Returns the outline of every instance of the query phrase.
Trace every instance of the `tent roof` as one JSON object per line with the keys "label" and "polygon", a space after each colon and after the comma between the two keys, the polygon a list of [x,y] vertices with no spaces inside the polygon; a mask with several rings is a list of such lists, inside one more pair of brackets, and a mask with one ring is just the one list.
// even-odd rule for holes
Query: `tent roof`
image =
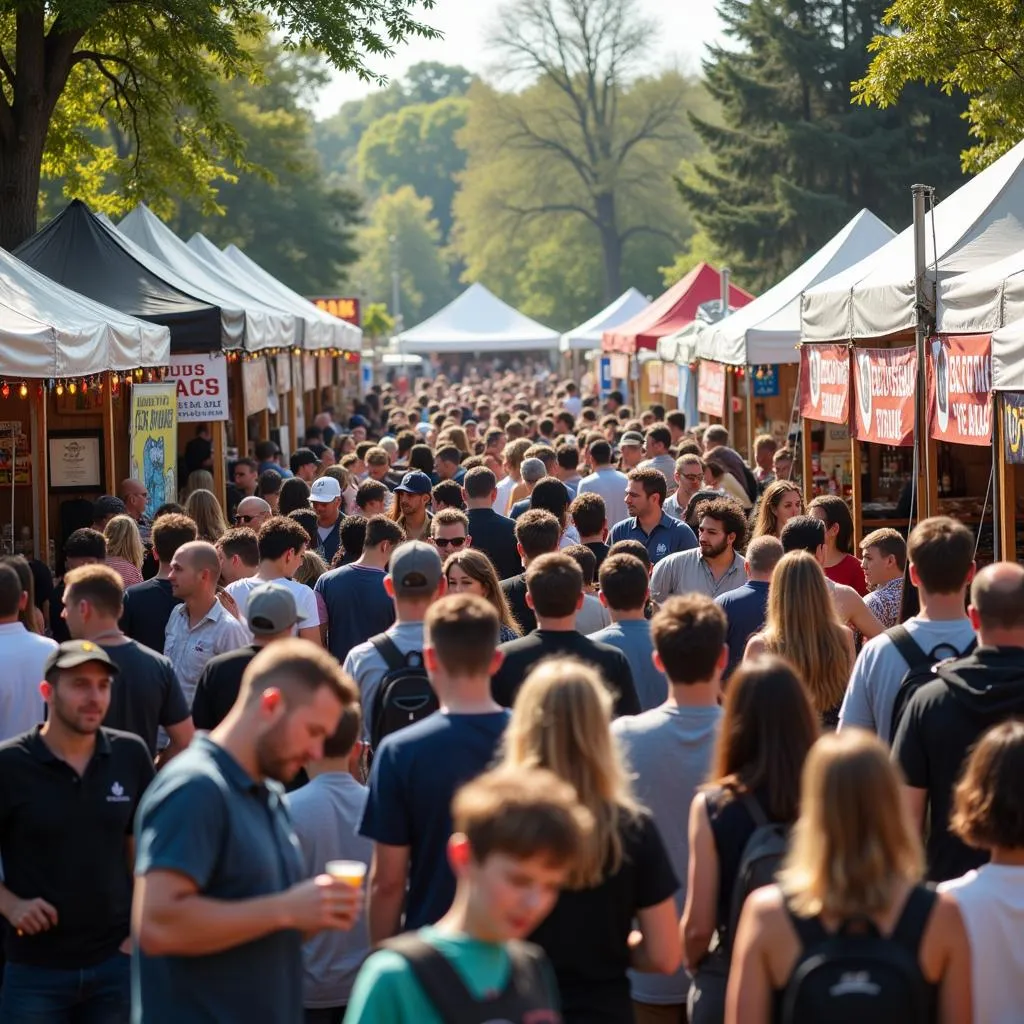
{"label": "tent roof", "polygon": [[290,346],[296,344],[296,319],[291,313],[272,308],[253,293],[246,291],[215,267],[205,263],[144,204],[139,204],[122,220],[117,229],[138,246],[170,268],[184,283],[217,298],[228,335],[236,336],[243,331],[244,347],[249,351],[257,351],[271,347]]}
{"label": "tent roof", "polygon": [[63,287],[5,251],[0,250],[0,336],[3,340],[3,374],[8,377],[45,378],[88,375],[109,370],[123,370],[168,364],[170,356],[170,334],[167,328],[142,321],[102,305]]}
{"label": "tent roof", "polygon": [[522,314],[495,296],[482,284],[476,282],[445,307],[417,326],[400,334],[397,339],[402,351],[418,353],[522,351],[553,350],[559,345],[559,334]]}
{"label": "tent roof", "polygon": [[1024,392],[1024,318],[1018,318],[993,332],[991,338],[991,358],[992,386],[994,390]]}
{"label": "tent roof", "polygon": [[792,273],[746,306],[715,324],[704,327],[697,345],[698,357],[735,365],[748,365],[794,363],[800,361],[796,346],[800,340],[800,304],[803,291],[862,260],[895,237],[895,232],[866,208],[848,222],[832,239]]}
{"label": "tent roof", "polygon": [[101,221],[80,200],[73,200],[63,211],[15,251],[16,256],[46,276],[100,303],[133,316],[169,327],[171,332],[171,351],[209,351],[222,349],[221,310],[214,296],[202,294],[180,278],[170,269]]}
{"label": "tent roof", "polygon": [[600,349],[603,332],[619,326],[632,318],[650,305],[650,300],[635,288],[631,288],[586,322],[562,335],[559,348],[563,351]]}
{"label": "tent roof", "polygon": [[938,297],[937,328],[941,333],[987,333],[1024,317],[1024,248],[988,266],[943,280],[940,284]]}
{"label": "tent roof", "polygon": [[[655,349],[658,338],[679,331],[696,318],[699,307],[704,303],[721,297],[721,276],[719,270],[706,263],[701,263],[655,300],[644,310],[622,325],[604,333],[602,343],[604,350],[632,354],[639,348]],[[730,282],[728,304],[738,308],[752,301],[753,296]]]}
{"label": "tent roof", "polygon": [[[931,280],[936,262],[938,282],[987,266],[1024,247],[1024,146],[1023,142],[937,205],[925,225],[926,260]],[[916,326],[913,225],[909,227],[876,252],[843,272],[806,291],[802,304],[802,333],[804,340],[821,341],[883,337]]]}

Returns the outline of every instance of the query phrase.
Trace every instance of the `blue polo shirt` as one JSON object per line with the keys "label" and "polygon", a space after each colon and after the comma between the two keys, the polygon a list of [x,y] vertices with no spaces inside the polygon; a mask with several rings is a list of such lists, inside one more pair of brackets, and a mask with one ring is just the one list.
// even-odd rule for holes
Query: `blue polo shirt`
{"label": "blue polo shirt", "polygon": [[725,674],[726,678],[742,660],[747,642],[750,636],[760,631],[765,623],[769,591],[769,582],[749,580],[745,585],[722,594],[714,599],[726,614],[728,622],[726,642],[729,648],[729,661]]}
{"label": "blue polo shirt", "polygon": [[[165,869],[191,878],[202,895],[229,902],[280,893],[305,877],[300,847],[278,785],[255,782],[228,752],[201,734],[160,773],[146,792],[135,819],[136,876]],[[301,932],[283,929],[219,953],[197,956],[149,956],[138,950],[132,960],[132,1021],[136,1024],[215,1024],[226,1021],[294,1022],[303,1019]]]}
{"label": "blue polo shirt", "polygon": [[612,528],[608,540],[609,546],[621,540],[637,540],[644,544],[653,564],[657,562],[668,555],[697,548],[698,542],[692,530],[685,523],[670,516],[663,511],[661,518],[649,534],[645,533],[635,516],[616,523]]}

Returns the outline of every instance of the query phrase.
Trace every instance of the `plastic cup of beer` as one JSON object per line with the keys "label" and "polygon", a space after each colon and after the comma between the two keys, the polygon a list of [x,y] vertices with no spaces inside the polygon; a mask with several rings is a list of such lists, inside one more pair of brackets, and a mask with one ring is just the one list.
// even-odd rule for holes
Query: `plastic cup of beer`
{"label": "plastic cup of beer", "polygon": [[346,860],[334,860],[326,862],[326,873],[333,878],[355,888],[361,888],[367,871],[367,865],[361,862]]}

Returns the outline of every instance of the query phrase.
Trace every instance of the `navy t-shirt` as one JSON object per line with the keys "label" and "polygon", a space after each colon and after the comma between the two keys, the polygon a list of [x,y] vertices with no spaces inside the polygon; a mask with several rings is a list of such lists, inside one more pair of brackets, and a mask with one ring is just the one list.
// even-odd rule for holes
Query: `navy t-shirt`
{"label": "navy t-shirt", "polygon": [[394,603],[384,590],[384,570],[352,564],[339,567],[321,576],[313,589],[323,597],[328,613],[328,649],[342,663],[352,648],[387,630],[395,621]]}
{"label": "navy t-shirt", "polygon": [[446,850],[452,827],[450,804],[457,789],[487,769],[495,757],[497,747],[511,715],[506,710],[498,713],[466,715],[438,712],[421,721],[386,737],[375,754],[369,785],[369,795],[359,830],[361,834],[386,845],[410,847],[410,875],[406,906],[405,930],[412,930],[437,922],[447,911],[455,895],[455,881],[447,861]]}
{"label": "navy t-shirt", "polygon": [[725,675],[726,679],[743,659],[746,644],[751,635],[760,631],[765,623],[769,588],[768,582],[748,580],[747,583],[735,590],[721,594],[714,600],[726,613],[728,624],[726,641],[729,648],[729,660]]}

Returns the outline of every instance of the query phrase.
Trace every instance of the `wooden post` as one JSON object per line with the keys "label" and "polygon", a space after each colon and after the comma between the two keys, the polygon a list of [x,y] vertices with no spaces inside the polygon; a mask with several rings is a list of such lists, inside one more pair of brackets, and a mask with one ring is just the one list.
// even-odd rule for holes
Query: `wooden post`
{"label": "wooden post", "polygon": [[112,389],[108,383],[103,389],[102,415],[103,429],[102,449],[104,454],[105,472],[105,489],[107,494],[117,495],[116,436],[114,420],[113,399]]}
{"label": "wooden post", "polygon": [[264,407],[258,414],[259,428],[260,435],[259,440],[266,440],[270,438],[270,416],[268,407]]}
{"label": "wooden post", "polygon": [[996,475],[996,493],[993,500],[999,503],[997,520],[998,530],[994,539],[997,546],[996,557],[1002,560],[1013,562],[1017,561],[1016,538],[1017,503],[1016,486],[1016,466],[1007,462],[1005,455],[1004,433],[1005,425],[1002,395],[997,393],[994,400],[995,404],[993,421],[994,452]]}
{"label": "wooden post", "polygon": [[37,558],[49,565],[49,532],[48,440],[47,415],[48,393],[41,380],[35,394],[30,400],[33,413],[32,419],[34,428],[32,440],[33,462],[33,491],[34,505],[38,512],[38,525],[35,531],[35,553]]}
{"label": "wooden post", "polygon": [[745,369],[746,401],[745,408],[746,425],[747,457],[751,466],[755,466],[754,455],[753,393],[753,383],[752,366],[748,363]]}
{"label": "wooden post", "polygon": [[803,500],[806,508],[813,496],[811,436],[812,431],[811,422],[805,416],[801,421],[800,447]]}
{"label": "wooden post", "polygon": [[291,437],[292,451],[302,446],[304,442],[298,435],[298,398],[296,390],[296,382],[293,362],[292,371],[292,388],[286,396],[289,420],[289,424]]}
{"label": "wooden post", "polygon": [[851,500],[855,551],[859,551],[858,544],[863,535],[862,490],[862,482],[860,462],[861,453],[859,441],[851,438]]}
{"label": "wooden post", "polygon": [[226,514],[227,507],[226,492],[226,436],[225,421],[219,419],[211,424],[211,436],[213,451],[213,468],[214,492],[218,497]]}
{"label": "wooden post", "polygon": [[938,482],[938,455],[937,450],[938,442],[930,436],[930,429],[929,434],[925,439],[928,451],[928,457],[926,461],[927,481],[926,502],[927,516],[939,515]]}

